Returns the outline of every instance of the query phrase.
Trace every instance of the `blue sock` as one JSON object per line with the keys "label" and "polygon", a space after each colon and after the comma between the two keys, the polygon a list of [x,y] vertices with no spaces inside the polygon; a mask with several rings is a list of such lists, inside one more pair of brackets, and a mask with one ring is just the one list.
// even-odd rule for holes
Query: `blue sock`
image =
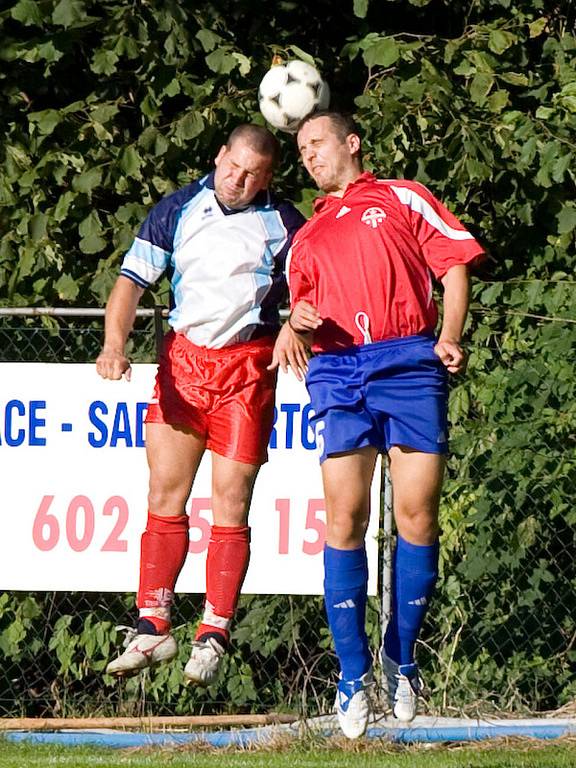
{"label": "blue sock", "polygon": [[414,647],[427,611],[429,600],[433,593],[438,574],[439,542],[426,546],[413,545],[398,536],[394,559],[392,585],[392,615],[385,634],[384,647],[386,655],[400,665],[414,663]]}
{"label": "blue sock", "polygon": [[340,663],[343,680],[357,679],[367,672],[372,662],[365,627],[365,617],[367,597],[368,570],[365,546],[354,550],[339,550],[326,545],[324,551],[324,564],[325,574],[324,585],[325,603],[329,626],[333,637],[335,649]]}

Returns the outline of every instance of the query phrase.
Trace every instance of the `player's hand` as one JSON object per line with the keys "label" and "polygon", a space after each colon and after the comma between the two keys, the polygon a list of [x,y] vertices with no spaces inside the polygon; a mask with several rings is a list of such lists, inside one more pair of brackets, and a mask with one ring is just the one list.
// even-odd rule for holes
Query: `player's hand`
{"label": "player's hand", "polygon": [[290,366],[298,380],[302,380],[307,370],[310,351],[311,338],[309,334],[298,333],[293,330],[287,322],[282,327],[275,344],[273,352],[272,363],[268,366],[268,370],[275,370],[280,366],[285,374]]}
{"label": "player's hand", "polygon": [[128,382],[131,378],[131,365],[129,361],[122,352],[103,348],[96,361],[96,370],[103,379],[118,380],[124,376]]}
{"label": "player's hand", "polygon": [[447,369],[450,374],[458,374],[465,371],[467,363],[467,358],[466,354],[458,342],[449,340],[439,340],[433,349]]}
{"label": "player's hand", "polygon": [[300,333],[305,333],[314,331],[322,324],[322,320],[318,311],[313,305],[306,301],[302,300],[296,304],[291,313],[288,322],[293,331]]}

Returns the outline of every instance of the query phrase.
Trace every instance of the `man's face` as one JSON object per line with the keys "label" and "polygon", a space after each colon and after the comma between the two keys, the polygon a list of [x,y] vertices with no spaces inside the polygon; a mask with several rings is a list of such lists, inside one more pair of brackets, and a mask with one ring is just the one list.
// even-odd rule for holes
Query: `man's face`
{"label": "man's face", "polygon": [[272,179],[272,158],[266,155],[262,155],[256,152],[240,139],[237,139],[230,148],[223,146],[220,150],[215,160],[216,169],[214,178],[216,195],[223,204],[231,208],[241,208],[249,205],[259,191],[266,188]]}
{"label": "man's face", "polygon": [[359,173],[359,162],[357,154],[360,143],[358,136],[351,134],[342,140],[333,129],[331,121],[329,117],[322,116],[308,121],[300,130],[297,137],[298,147],[303,164],[316,183],[319,189],[327,193],[342,191]]}

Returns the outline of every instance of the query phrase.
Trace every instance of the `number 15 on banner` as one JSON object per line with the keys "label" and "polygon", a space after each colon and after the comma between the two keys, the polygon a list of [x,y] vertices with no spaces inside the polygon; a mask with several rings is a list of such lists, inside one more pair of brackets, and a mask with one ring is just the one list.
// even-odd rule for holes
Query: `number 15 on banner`
{"label": "number 15 on banner", "polygon": [[[305,520],[305,533],[311,532],[308,538],[303,537],[299,547],[302,553],[309,555],[318,555],[324,547],[326,528],[324,499],[308,499]],[[192,533],[189,548],[190,553],[199,554],[207,549],[210,533],[210,522],[202,513],[211,512],[211,498],[196,498],[191,499],[189,511],[190,528],[197,531],[199,535]],[[292,504],[289,498],[276,498],[275,503],[275,508],[278,514],[278,524],[277,551],[279,555],[291,555],[294,536],[293,532],[296,527],[294,519],[297,512],[292,513]]]}

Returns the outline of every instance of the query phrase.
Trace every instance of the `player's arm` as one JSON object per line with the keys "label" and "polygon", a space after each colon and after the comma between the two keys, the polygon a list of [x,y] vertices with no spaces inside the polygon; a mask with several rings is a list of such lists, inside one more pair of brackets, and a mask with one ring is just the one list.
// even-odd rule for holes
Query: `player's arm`
{"label": "player's arm", "polygon": [[288,320],[290,327],[297,333],[309,333],[314,331],[322,324],[322,320],[318,311],[313,305],[306,301],[300,299],[294,307]]}
{"label": "player's arm", "polygon": [[125,345],[134,323],[136,310],[144,289],[128,278],[120,276],[115,283],[107,303],[105,317],[105,338],[103,347],[96,361],[97,372],[105,379],[121,379],[124,374],[128,381],[132,372],[129,360],[125,357]]}
{"label": "player's arm", "polygon": [[289,366],[298,379],[302,380],[307,370],[308,364],[308,360],[310,353],[309,342],[304,334],[298,333],[291,328],[290,324],[287,321],[282,327],[276,341],[273,352],[272,361],[267,370],[273,370],[280,366],[286,374]]}
{"label": "player's arm", "polygon": [[314,330],[323,323],[316,308],[308,302],[301,300],[295,304],[288,320],[282,328],[275,344],[272,362],[268,369],[272,370],[280,366],[284,372],[290,367],[298,379],[302,380],[307,370]]}
{"label": "player's arm", "polygon": [[462,372],[465,368],[466,362],[466,355],[460,344],[468,310],[469,302],[469,275],[468,268],[464,263],[450,268],[441,279],[444,291],[443,298],[443,321],[438,341],[434,350],[450,373],[455,374]]}

